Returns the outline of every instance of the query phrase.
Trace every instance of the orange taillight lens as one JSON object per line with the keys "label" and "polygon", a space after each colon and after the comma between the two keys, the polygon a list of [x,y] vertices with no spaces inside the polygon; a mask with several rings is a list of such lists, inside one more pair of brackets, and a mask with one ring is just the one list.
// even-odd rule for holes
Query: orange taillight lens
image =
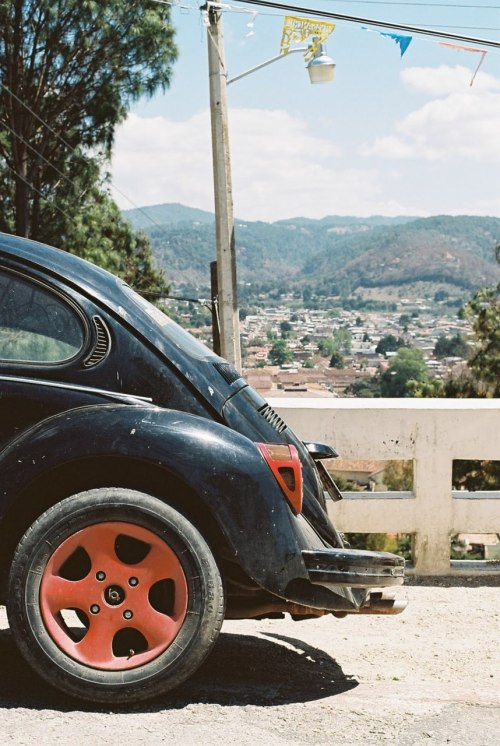
{"label": "orange taillight lens", "polygon": [[301,512],[302,508],[303,491],[302,472],[301,465],[298,452],[295,446],[286,444],[256,443],[266,462],[270,468],[293,510],[297,514]]}

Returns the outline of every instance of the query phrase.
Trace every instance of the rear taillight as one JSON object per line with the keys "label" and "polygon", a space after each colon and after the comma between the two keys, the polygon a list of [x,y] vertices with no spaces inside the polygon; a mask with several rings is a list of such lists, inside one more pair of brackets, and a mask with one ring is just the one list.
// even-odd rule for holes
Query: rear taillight
{"label": "rear taillight", "polygon": [[298,514],[302,511],[303,488],[301,464],[296,446],[286,444],[256,443],[258,447],[271,470],[294,512]]}

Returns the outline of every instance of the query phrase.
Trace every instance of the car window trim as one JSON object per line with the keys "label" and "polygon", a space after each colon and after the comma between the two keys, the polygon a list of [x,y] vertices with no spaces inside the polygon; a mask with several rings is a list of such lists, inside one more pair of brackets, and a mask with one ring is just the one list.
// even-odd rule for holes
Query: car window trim
{"label": "car window trim", "polygon": [[0,355],[0,366],[21,368],[26,367],[30,369],[36,368],[51,369],[65,367],[73,364],[85,354],[88,352],[89,344],[91,340],[90,323],[88,317],[78,304],[70,297],[59,289],[48,283],[25,272],[4,265],[0,265],[0,272],[17,276],[26,282],[35,284],[54,296],[73,311],[81,323],[83,334],[83,340],[79,350],[70,358],[60,361],[32,361],[2,358]]}
{"label": "car window trim", "polygon": [[11,375],[0,373],[0,381],[10,382],[42,386],[52,388],[56,388],[111,397],[115,399],[131,401],[136,401],[142,403],[152,403],[153,399],[149,397],[104,389],[66,382],[54,381],[42,378],[34,378],[16,375]]}

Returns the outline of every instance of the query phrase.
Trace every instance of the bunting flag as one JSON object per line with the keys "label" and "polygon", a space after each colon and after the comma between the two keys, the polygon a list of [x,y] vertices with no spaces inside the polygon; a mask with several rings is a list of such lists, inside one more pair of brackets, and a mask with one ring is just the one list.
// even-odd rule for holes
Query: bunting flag
{"label": "bunting flag", "polygon": [[254,36],[255,33],[254,28],[255,20],[259,12],[255,11],[254,10],[251,14],[251,16],[250,20],[246,25],[249,30],[248,31],[245,35],[246,39],[248,37]]}
{"label": "bunting flag", "polygon": [[312,37],[310,47],[303,56],[308,62],[312,59],[320,47],[335,29],[335,24],[323,21],[317,21],[312,19],[292,16],[285,16],[280,47],[280,54],[286,55],[288,52],[292,43],[300,43]]}
{"label": "bunting flag", "polygon": [[412,40],[412,36],[406,36],[393,33],[385,32],[378,32],[383,36],[393,39],[400,48],[400,55],[402,58],[409,46]]}
{"label": "bunting flag", "polygon": [[365,26],[361,26],[362,30],[369,31],[376,33],[382,36],[390,38],[396,42],[400,49],[400,55],[402,58],[409,46],[413,38],[412,36],[406,36],[394,33],[388,32],[384,32],[369,28]]}
{"label": "bunting flag", "polygon": [[470,82],[470,86],[472,86],[479,70],[488,51],[480,48],[475,48],[459,45],[454,44],[446,42],[439,42],[440,46],[451,48],[460,51],[464,51],[476,53],[480,54],[480,59],[474,71]]}

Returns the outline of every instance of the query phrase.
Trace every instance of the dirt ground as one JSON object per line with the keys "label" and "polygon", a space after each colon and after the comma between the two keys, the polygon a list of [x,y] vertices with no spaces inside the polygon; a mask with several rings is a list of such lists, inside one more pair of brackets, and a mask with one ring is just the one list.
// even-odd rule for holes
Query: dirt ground
{"label": "dirt ground", "polygon": [[338,620],[332,617],[297,623],[289,619],[225,623],[217,647],[197,674],[170,697],[125,711],[96,708],[66,698],[39,681],[16,652],[4,615],[0,617],[0,744],[116,745],[195,744],[214,746],[230,743],[236,746],[299,744],[397,744],[401,746],[448,744],[455,746],[492,746],[500,740],[500,596],[498,587],[471,587],[467,584],[455,587],[410,586],[399,591],[410,599],[405,613],[394,617],[361,616]]}

